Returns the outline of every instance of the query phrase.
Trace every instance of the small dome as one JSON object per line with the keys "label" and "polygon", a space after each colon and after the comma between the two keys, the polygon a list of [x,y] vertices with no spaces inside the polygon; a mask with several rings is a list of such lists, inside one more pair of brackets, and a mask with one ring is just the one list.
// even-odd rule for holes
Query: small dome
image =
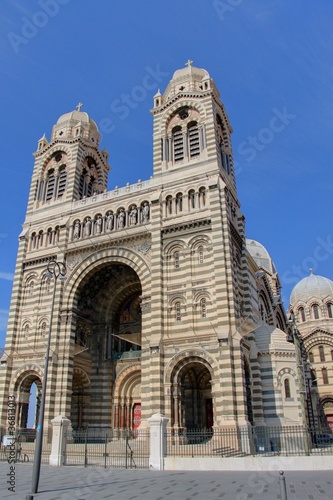
{"label": "small dome", "polygon": [[81,137],[98,145],[100,140],[100,136],[97,125],[89,116],[87,113],[80,110],[82,104],[77,105],[78,109],[64,114],[60,116],[57,122],[53,127],[51,140],[62,138],[72,138]]}
{"label": "small dome", "polygon": [[290,302],[291,306],[294,306],[298,301],[307,302],[313,298],[318,298],[316,299],[323,300],[329,296],[333,296],[333,281],[327,278],[320,276],[314,275],[312,271],[311,271],[310,275],[302,279],[294,288],[291,293]]}
{"label": "small dome", "polygon": [[256,241],[251,239],[246,239],[246,247],[248,251],[259,267],[262,267],[270,273],[275,275],[276,271],[275,266],[269,254],[266,249],[263,245]]}
{"label": "small dome", "polygon": [[60,116],[57,122],[57,125],[62,124],[69,121],[79,121],[87,124],[92,125],[98,130],[97,124],[92,120],[86,112],[78,111],[79,110],[74,110],[72,111],[64,114]]}
{"label": "small dome", "polygon": [[209,74],[206,70],[192,66],[192,61],[188,61],[185,67],[175,71],[163,95],[164,102],[172,98],[181,92],[197,92],[199,93],[207,91],[213,87],[218,98],[219,94]]}
{"label": "small dome", "polygon": [[175,71],[174,73],[171,81],[176,80],[188,79],[190,77],[197,80],[202,80],[210,77],[209,73],[204,69],[199,68],[195,67],[190,64],[187,64],[186,67]]}

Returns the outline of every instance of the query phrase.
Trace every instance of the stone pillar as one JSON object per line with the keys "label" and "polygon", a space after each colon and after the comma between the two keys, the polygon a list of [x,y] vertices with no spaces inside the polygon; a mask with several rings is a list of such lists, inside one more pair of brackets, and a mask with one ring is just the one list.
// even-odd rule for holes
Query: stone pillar
{"label": "stone pillar", "polygon": [[53,466],[62,466],[66,464],[66,454],[67,438],[68,430],[71,424],[70,420],[65,417],[61,416],[56,416],[51,422],[53,427],[52,438],[52,446],[51,453],[49,459],[49,464]]}
{"label": "stone pillar", "polygon": [[169,419],[161,414],[157,413],[151,416],[148,420],[150,427],[150,452],[149,465],[150,469],[155,470],[164,470],[164,458],[167,452],[167,446],[166,429]]}

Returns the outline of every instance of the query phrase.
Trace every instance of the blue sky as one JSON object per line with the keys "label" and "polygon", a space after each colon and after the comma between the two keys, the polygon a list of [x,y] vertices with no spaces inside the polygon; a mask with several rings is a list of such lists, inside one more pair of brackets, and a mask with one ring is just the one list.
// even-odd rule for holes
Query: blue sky
{"label": "blue sky", "polygon": [[333,139],[332,92],[333,88],[332,39],[333,3],[326,0],[294,2],[284,0],[170,0],[162,2],[151,0],[116,2],[95,0],[2,0],[0,7],[1,136],[2,148],[0,195],[2,216],[0,220],[0,347],[4,341],[19,235],[24,219],[37,141],[45,133],[50,139],[51,128],[61,114],[71,111],[81,101],[83,108],[98,124],[103,137],[102,144],[110,153],[109,189],[148,178],[152,173],[152,99],[159,87],[163,92],[174,71],[182,67],[188,59],[208,71],[218,87],[234,130],[232,139],[236,164],[238,193],[246,220],[247,236],[259,241],[267,248],[277,267],[283,287],[284,304],[288,307],[291,290],[298,280],[306,276],[311,266],[316,273],[333,279],[332,183]]}

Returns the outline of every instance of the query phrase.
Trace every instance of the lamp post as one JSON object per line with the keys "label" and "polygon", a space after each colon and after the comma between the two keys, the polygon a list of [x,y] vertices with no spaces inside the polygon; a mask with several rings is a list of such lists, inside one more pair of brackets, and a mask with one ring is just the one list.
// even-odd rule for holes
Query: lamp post
{"label": "lamp post", "polygon": [[43,434],[43,426],[45,409],[46,393],[48,372],[49,356],[51,341],[52,326],[56,288],[58,278],[63,281],[66,279],[66,265],[62,262],[58,262],[53,259],[48,262],[46,276],[48,278],[53,278],[54,283],[50,314],[50,320],[45,359],[44,372],[40,404],[38,422],[36,432],[36,439],[32,477],[32,484],[31,495],[26,495],[26,500],[33,500],[33,496],[38,490],[40,471],[42,450]]}
{"label": "lamp post", "polygon": [[292,311],[290,315],[290,319],[288,322],[291,326],[291,334],[287,338],[288,342],[294,343],[295,349],[295,354],[297,369],[297,374],[301,407],[302,420],[303,428],[305,433],[304,438],[305,449],[307,453],[309,453],[310,447],[308,433],[308,429],[307,406],[306,404],[307,400],[307,384],[305,379],[304,366],[304,355],[305,351],[304,347],[303,340],[297,328],[295,317]]}

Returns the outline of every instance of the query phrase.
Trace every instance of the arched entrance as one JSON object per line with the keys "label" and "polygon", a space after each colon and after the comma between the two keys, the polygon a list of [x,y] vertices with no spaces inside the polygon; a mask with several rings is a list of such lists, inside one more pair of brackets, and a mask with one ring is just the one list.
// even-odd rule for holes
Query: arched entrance
{"label": "arched entrance", "polygon": [[[141,298],[142,290],[140,280],[136,272],[128,265],[113,262],[100,265],[87,274],[78,287],[76,294],[76,312],[74,358],[74,370],[72,386],[71,420],[74,428],[83,427],[112,427],[112,419],[114,404],[114,388],[119,369],[141,357]],[[89,383],[81,377],[84,372]],[[126,414],[126,423],[130,420]]]}
{"label": "arched entrance", "polygon": [[118,430],[120,433],[125,430],[131,430],[135,432],[139,427],[141,423],[141,370],[139,365],[137,363],[121,370],[117,378],[114,390],[114,431]]}
{"label": "arched entrance", "polygon": [[321,403],[324,415],[324,420],[325,418],[324,424],[333,434],[333,397],[326,397],[322,399]]}
{"label": "arched entrance", "polygon": [[26,429],[35,429],[37,425],[39,415],[40,399],[42,388],[42,382],[40,377],[35,371],[29,371],[21,374],[15,384],[16,404],[16,427],[21,430]]}
{"label": "arched entrance", "polygon": [[89,412],[90,400],[90,381],[86,373],[82,370],[76,367],[73,374],[72,391],[71,423],[71,424],[74,429],[80,429],[85,427],[85,415]]}
{"label": "arched entrance", "polygon": [[186,428],[187,430],[200,429],[211,429],[214,423],[213,404],[211,386],[211,374],[208,368],[203,361],[197,360],[189,360],[184,365],[179,368],[174,370],[172,384],[172,423],[173,427]]}

